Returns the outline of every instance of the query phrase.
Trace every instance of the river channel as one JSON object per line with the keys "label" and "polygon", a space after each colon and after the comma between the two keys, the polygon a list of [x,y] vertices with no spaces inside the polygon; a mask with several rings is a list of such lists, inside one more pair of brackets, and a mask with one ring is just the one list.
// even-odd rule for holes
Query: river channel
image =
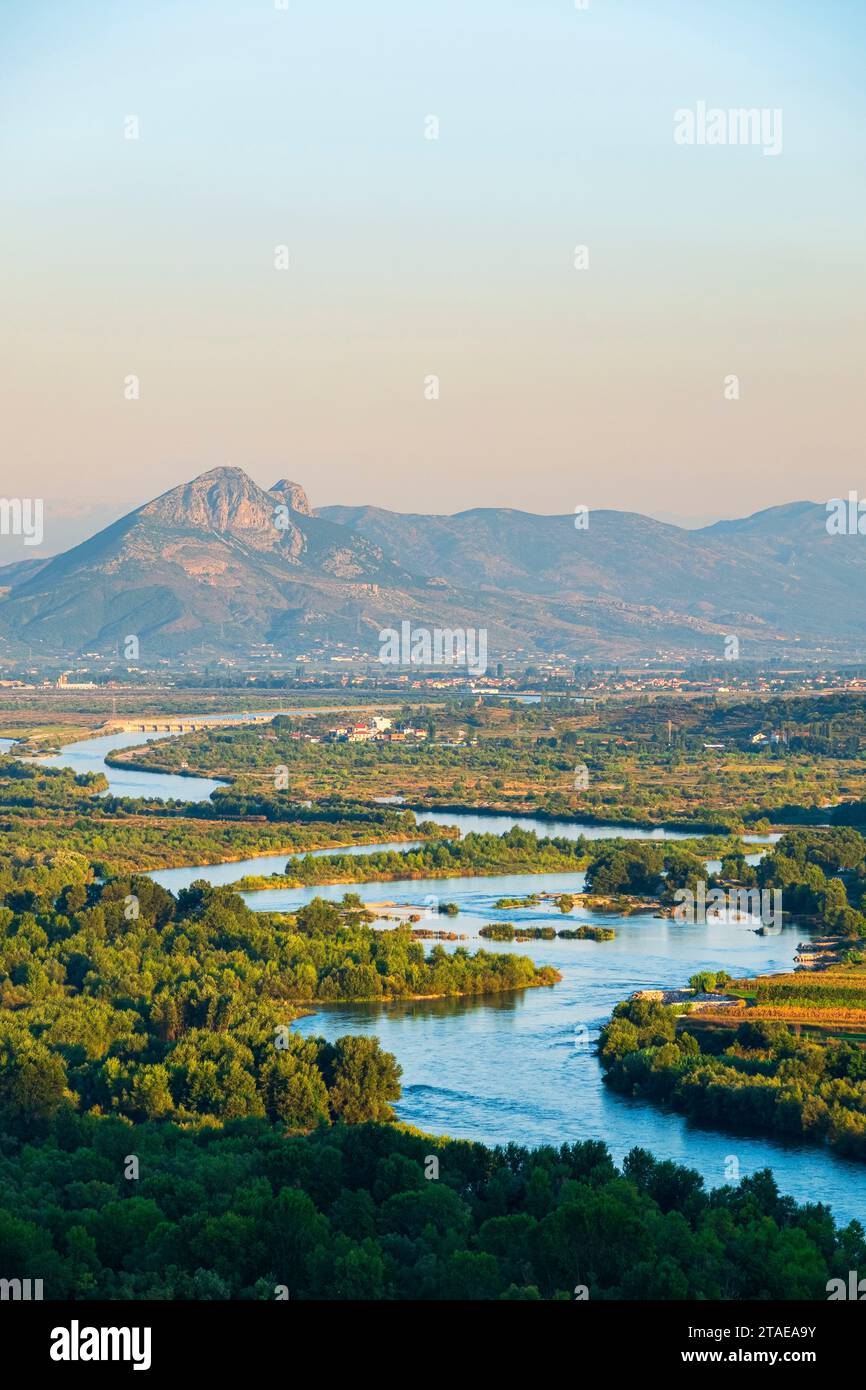
{"label": "river channel", "polygon": [[[541,891],[578,891],[583,885],[582,873],[379,882],[304,889],[275,889],[246,896],[256,910],[291,910],[315,896],[338,899],[348,888],[369,903],[396,902],[429,911],[440,897],[459,905],[458,917],[429,919],[461,933],[469,949],[518,950],[562,972],[558,986],[484,998],[321,1007],[295,1025],[300,1032],[334,1038],[350,1032],[376,1034],[403,1067],[403,1096],[397,1108],[402,1119],[428,1131],[492,1143],[553,1144],[602,1137],[618,1160],[636,1145],[699,1170],[710,1187],[770,1166],[781,1189],[801,1201],[827,1201],[839,1219],[866,1218],[866,1167],[815,1147],[701,1130],[678,1115],[615,1095],[603,1085],[593,1043],[615,1004],[636,989],[681,987],[699,969],[723,968],[737,976],[789,969],[802,931],[788,925],[778,936],[759,936],[739,924],[684,925],[647,914],[626,917],[592,914],[579,907],[565,918],[548,903],[522,910],[495,908],[496,900]],[[106,771],[112,791],[120,795],[205,799],[218,784],[211,779],[117,770],[103,764],[107,751],[151,741],[154,735],[126,734],[72,744],[49,762],[83,771]],[[614,926],[617,939],[604,943],[556,940],[505,945],[481,942],[477,933],[485,923],[500,920],[559,927],[585,921]],[[418,814],[469,830],[501,833],[514,823],[543,835],[642,835],[634,828],[445,812]],[[150,876],[174,892],[198,878],[226,884],[246,874],[283,872],[287,855],[262,855],[240,863],[156,871]],[[680,838],[676,833],[664,832],[651,838]]]}

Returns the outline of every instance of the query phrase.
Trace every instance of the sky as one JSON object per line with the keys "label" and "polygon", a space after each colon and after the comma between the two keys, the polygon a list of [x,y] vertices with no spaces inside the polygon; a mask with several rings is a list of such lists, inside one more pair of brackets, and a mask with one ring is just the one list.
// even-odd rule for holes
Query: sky
{"label": "sky", "polygon": [[[21,537],[0,537],[0,562],[59,551],[176,483],[229,462],[267,486],[285,475],[303,484],[313,505],[371,504],[409,512],[452,512],[491,505],[566,514],[579,505],[637,511],[691,526],[806,497],[821,500],[864,488],[864,215],[866,211],[866,7],[861,0],[588,0],[330,0],[68,0],[3,0],[0,4],[0,418],[1,496],[44,498],[44,545],[22,551]],[[782,112],[778,154],[756,144],[676,143],[676,114],[701,104]]]}

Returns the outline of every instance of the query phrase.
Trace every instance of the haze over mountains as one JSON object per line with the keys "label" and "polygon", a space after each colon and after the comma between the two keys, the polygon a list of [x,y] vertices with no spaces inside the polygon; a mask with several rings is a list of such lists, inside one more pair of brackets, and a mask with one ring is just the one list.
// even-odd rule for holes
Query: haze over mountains
{"label": "haze over mountains", "polygon": [[866,537],[827,535],[825,505],[800,501],[692,532],[627,511],[593,510],[587,530],[576,529],[573,516],[543,516],[501,508],[475,509],[447,517],[400,514],[373,507],[325,507],[314,513],[301,486],[283,479],[265,492],[240,469],[223,466],[179,486],[123,517],[82,544],[50,560],[25,559],[0,571],[0,655],[77,656],[84,652],[121,652],[127,635],[139,637],[142,664],[170,656],[251,657],[269,643],[287,659],[318,646],[342,643],[378,655],[380,630],[409,619],[414,625],[487,628],[491,664],[512,652],[596,660],[665,655],[723,656],[725,636],[738,635],[742,658],[861,659],[866,653]]}

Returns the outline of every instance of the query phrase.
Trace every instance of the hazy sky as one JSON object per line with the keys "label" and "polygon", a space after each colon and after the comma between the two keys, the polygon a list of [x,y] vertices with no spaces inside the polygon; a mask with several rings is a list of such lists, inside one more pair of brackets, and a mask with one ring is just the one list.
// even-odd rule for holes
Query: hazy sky
{"label": "hazy sky", "polygon": [[[368,502],[408,512],[498,505],[570,513],[578,503],[640,511],[693,524],[790,500],[865,489],[864,223],[866,219],[866,4],[859,0],[588,0],[414,0],[230,0],[3,0],[0,5],[1,495],[45,498],[45,550],[51,553],[178,482],[225,461],[244,467],[264,486],[285,474],[304,484],[314,505]],[[707,106],[782,109],[783,151],[768,157],[760,146],[676,145],[674,111]],[[740,377],[740,400],[725,400],[725,377]],[[425,400],[425,377],[440,377],[440,399]],[[140,400],[124,400],[124,380],[139,377]],[[275,269],[275,246],[288,246],[289,270]],[[575,269],[575,246],[589,247],[589,268]],[[424,138],[435,115],[440,138]]]}

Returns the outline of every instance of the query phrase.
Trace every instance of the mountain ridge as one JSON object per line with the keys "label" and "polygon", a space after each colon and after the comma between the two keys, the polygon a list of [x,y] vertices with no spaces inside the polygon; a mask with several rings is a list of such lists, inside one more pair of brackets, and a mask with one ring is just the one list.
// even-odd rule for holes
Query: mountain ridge
{"label": "mountain ridge", "polygon": [[563,654],[574,660],[722,654],[726,635],[739,635],[742,655],[837,659],[845,651],[856,660],[866,649],[865,552],[853,541],[827,535],[821,504],[797,501],[692,531],[633,512],[592,510],[587,529],[576,529],[574,515],[547,516],[510,508],[472,508],[449,515],[404,514],[373,506],[312,508],[302,486],[283,477],[267,490],[238,467],[216,467],[166,491],[64,553],[43,561],[25,560],[0,570],[0,655],[24,649],[67,655],[116,648],[131,633],[142,638],[142,657],[180,657],[195,652],[239,658],[269,645],[287,655],[340,643],[376,655],[379,631],[407,620],[419,625],[487,628],[491,653]]}

